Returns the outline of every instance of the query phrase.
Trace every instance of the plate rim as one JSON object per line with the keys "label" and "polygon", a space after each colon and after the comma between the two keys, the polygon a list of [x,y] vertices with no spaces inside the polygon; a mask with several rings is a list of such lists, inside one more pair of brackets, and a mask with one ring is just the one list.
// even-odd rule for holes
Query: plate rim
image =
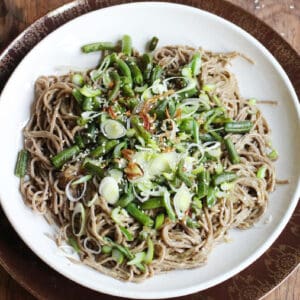
{"label": "plate rim", "polygon": [[[43,20],[51,15],[59,14],[71,8],[81,4],[82,1],[74,1],[64,5],[56,9],[42,17],[35,22],[26,29],[13,40],[3,51],[0,56],[0,62],[12,46],[13,49],[15,43],[22,39],[26,32],[30,31],[34,26],[37,23]],[[221,17],[213,13],[209,12],[202,8],[201,10],[206,14],[213,15],[218,18],[221,18],[224,22],[224,20],[235,28],[235,29],[240,30],[245,33],[250,37],[268,53],[270,54],[274,60],[274,57],[266,47],[258,40],[242,28],[230,21],[223,17]],[[187,1],[177,1],[174,3],[164,2],[167,4],[171,4],[182,5],[191,8],[200,8],[188,4]],[[267,248],[269,248],[274,241],[278,238],[279,234],[274,234],[272,235],[276,235],[276,238],[269,243],[261,253],[257,256],[255,260],[251,262],[251,264],[257,259],[265,252]],[[288,83],[291,85],[292,89],[289,86],[289,90],[294,92],[297,99],[297,94],[293,87],[283,67],[283,74],[286,78]],[[288,217],[285,223],[280,222],[282,228],[278,228],[274,231],[281,233],[288,222],[289,218]],[[124,3],[121,1],[113,1],[115,6],[120,2],[122,3],[118,5],[131,5],[136,4],[132,1]],[[296,200],[293,207],[289,206],[289,210],[294,211],[297,204]],[[54,267],[48,262],[46,262],[42,257],[38,257],[43,260],[43,262],[47,264],[52,268]],[[172,297],[186,295],[184,291],[182,294],[176,293],[176,295],[172,295]],[[138,1],[139,4],[144,3],[153,3],[152,1],[142,2]],[[298,184],[296,195],[299,191],[299,181]],[[160,5],[161,4],[160,0],[159,2],[153,2]],[[31,248],[25,240],[26,245],[31,249]],[[187,293],[192,293],[196,291],[193,290]],[[73,281],[79,284],[81,284],[76,281],[72,278]],[[86,12],[78,15],[83,15],[88,12]],[[279,62],[275,59],[276,65]],[[89,11],[94,11],[97,9],[93,9]],[[26,55],[31,51],[33,46]],[[56,268],[55,271],[60,273]],[[110,294],[115,295],[121,296],[118,294]],[[289,45],[287,46],[291,47],[293,51],[294,49]],[[298,118],[299,116],[299,108],[298,110]],[[23,241],[23,239],[19,234],[19,236]],[[62,272],[61,275],[66,276]],[[75,17],[70,19],[72,20],[77,17]],[[246,269],[243,266],[242,270]],[[238,9],[242,10],[239,6]],[[36,43],[39,44],[40,40]],[[51,33],[49,33],[45,36],[47,36]],[[186,288],[182,290],[190,289]],[[106,290],[105,293],[109,293]],[[153,298],[152,294],[150,298]],[[236,5],[229,3],[234,6]],[[250,15],[255,18],[257,17]],[[103,9],[102,7],[98,9]],[[68,22],[67,20],[64,24]],[[60,27],[59,25],[56,29]],[[291,211],[290,218],[292,214]],[[85,288],[90,288],[89,286]],[[258,21],[262,22],[261,20]]]}

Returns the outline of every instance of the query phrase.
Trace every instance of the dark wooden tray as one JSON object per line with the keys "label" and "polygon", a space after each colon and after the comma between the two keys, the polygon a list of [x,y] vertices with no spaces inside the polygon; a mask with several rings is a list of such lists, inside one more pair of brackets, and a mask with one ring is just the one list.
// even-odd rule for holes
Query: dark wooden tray
{"label": "dark wooden tray", "polygon": [[[214,287],[199,293],[192,298],[205,299],[257,299],[265,295],[274,288],[296,268],[300,261],[300,204],[298,204],[292,218],[281,235],[265,254],[249,267],[232,278]],[[0,263],[11,275],[17,281],[31,293],[39,299],[115,299],[115,297],[104,295],[93,291],[79,285],[61,275],[40,260],[23,242],[13,229],[0,209]],[[234,23],[247,31],[259,40],[276,58],[285,70],[293,84],[300,99],[300,58],[294,49],[274,31],[264,23],[242,9],[222,0],[201,0],[197,1],[187,0],[172,1],[185,4],[209,11]],[[0,55],[0,91],[17,65],[30,49],[51,32],[61,25],[74,18],[87,12],[105,7],[135,1],[109,0],[104,1],[98,0],[88,0],[84,1],[76,1],[43,17],[34,23],[10,44]],[[175,299],[191,299],[192,295]]]}

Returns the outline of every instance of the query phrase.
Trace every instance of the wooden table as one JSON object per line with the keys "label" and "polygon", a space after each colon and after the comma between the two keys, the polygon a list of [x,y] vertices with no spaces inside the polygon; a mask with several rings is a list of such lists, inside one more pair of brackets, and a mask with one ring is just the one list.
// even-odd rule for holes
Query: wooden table
{"label": "wooden table", "polygon": [[[276,30],[300,53],[300,0],[228,0],[242,7],[262,19]],[[49,11],[70,1],[66,0],[0,0],[0,46],[5,45],[15,37],[25,28],[34,21]],[[300,267],[277,288],[264,298],[266,300],[284,299],[287,300],[300,300]],[[35,299],[27,292],[16,282],[0,267],[0,300],[30,300]]]}

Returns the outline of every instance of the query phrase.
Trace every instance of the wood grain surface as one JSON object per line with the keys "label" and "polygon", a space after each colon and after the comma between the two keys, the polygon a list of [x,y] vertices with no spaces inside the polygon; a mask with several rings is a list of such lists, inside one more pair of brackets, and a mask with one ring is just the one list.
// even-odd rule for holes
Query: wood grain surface
{"label": "wood grain surface", "polygon": [[[300,0],[227,0],[244,8],[266,22],[280,34],[300,53]],[[6,45],[31,23],[49,11],[68,2],[68,0],[0,0],[0,49]],[[298,267],[283,283],[263,299],[267,300],[300,300],[300,268]],[[35,299],[15,281],[0,266],[0,300],[31,300]],[[194,296],[196,300],[198,296]]]}

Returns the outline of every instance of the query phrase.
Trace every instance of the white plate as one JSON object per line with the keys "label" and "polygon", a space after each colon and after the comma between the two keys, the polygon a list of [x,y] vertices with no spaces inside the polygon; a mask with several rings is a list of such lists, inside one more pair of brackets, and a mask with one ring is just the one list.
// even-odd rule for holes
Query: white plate
{"label": "white plate", "polygon": [[[214,15],[201,10],[181,5],[162,3],[135,3],[111,7],[92,12],[77,18],[64,25],[46,37],[24,58],[11,77],[1,95],[0,108],[0,132],[1,142],[0,164],[1,168],[0,181],[1,204],[8,218],[19,235],[38,256],[60,273],[82,285],[98,291],[114,295],[132,298],[151,298],[156,299],[184,295],[202,290],[217,284],[236,274],[256,260],[274,241],[287,223],[296,205],[299,194],[300,128],[299,119],[299,107],[295,92],[287,76],[279,64],[259,42],[238,27]],[[101,40],[115,41],[126,33],[130,34],[136,47],[142,51],[147,41],[155,34],[160,38],[160,46],[171,44],[184,44],[216,51],[238,51],[246,54],[256,62],[254,66],[241,59],[234,60],[232,69],[237,74],[242,96],[276,100],[280,103],[277,107],[261,106],[262,110],[273,130],[272,136],[275,148],[280,152],[280,158],[276,165],[278,177],[290,180],[290,185],[279,186],[271,196],[268,209],[259,226],[246,231],[231,231],[230,235],[233,241],[216,247],[210,256],[207,264],[203,267],[191,270],[175,271],[156,276],[140,284],[124,283],[101,274],[88,267],[72,263],[60,254],[55,244],[44,233],[54,233],[42,216],[35,214],[24,205],[18,189],[19,181],[13,174],[17,152],[22,146],[22,129],[29,117],[30,107],[33,100],[33,92],[34,82],[39,75],[47,75],[65,72],[70,68],[85,68],[95,66],[98,61],[98,54],[81,54],[80,46],[86,43]],[[271,215],[273,221],[266,225],[262,224]]]}

